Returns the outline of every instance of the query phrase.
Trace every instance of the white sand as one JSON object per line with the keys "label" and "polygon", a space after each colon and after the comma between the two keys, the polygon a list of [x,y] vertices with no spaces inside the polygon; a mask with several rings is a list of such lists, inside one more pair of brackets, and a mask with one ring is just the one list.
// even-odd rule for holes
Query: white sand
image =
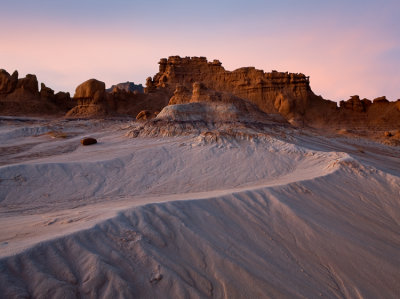
{"label": "white sand", "polygon": [[[126,123],[92,121],[58,122],[1,121],[0,127],[0,293],[3,297],[100,298],[200,298],[204,297],[227,298],[294,297],[399,298],[400,288],[400,150],[363,140],[318,137],[314,134],[286,129],[271,129],[271,134],[261,140],[248,141],[228,140],[223,143],[206,144],[196,137],[142,138],[126,138]],[[92,136],[98,139],[98,144],[86,147],[79,146],[81,136]],[[45,133],[51,131],[66,132],[69,138],[53,138]]]}

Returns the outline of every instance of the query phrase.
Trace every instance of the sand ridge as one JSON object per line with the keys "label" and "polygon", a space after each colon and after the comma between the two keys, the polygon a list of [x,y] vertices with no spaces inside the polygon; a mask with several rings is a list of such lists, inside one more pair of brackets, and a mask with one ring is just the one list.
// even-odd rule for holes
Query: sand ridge
{"label": "sand ridge", "polygon": [[76,140],[88,133],[95,133],[100,143],[88,148],[79,147],[67,153],[57,151],[32,159],[0,166],[1,178],[12,177],[16,180],[1,182],[0,222],[3,229],[1,233],[0,290],[9,298],[21,296],[74,298],[78,296],[91,298],[108,297],[129,298],[133,297],[150,298],[163,296],[200,298],[285,297],[374,297],[397,298],[400,263],[398,258],[400,214],[400,181],[398,149],[366,141],[318,136],[313,133],[285,130],[286,136],[277,133],[256,142],[243,140],[221,143],[204,143],[195,136],[181,136],[166,138],[129,138],[125,136],[129,126],[116,124],[91,131],[86,128],[74,136],[60,140],[44,135],[36,137],[24,136],[14,142],[21,144],[32,138],[39,138],[40,146],[35,145],[28,150],[40,152]]}

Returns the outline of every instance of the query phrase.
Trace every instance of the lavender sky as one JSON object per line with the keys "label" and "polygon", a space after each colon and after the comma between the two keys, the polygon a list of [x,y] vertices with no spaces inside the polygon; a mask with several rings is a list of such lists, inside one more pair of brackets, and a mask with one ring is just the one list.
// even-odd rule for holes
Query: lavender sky
{"label": "lavender sky", "polygon": [[16,68],[22,77],[31,72],[36,74],[39,80],[54,89],[73,92],[77,85],[90,78],[96,78],[105,82],[107,86],[128,80],[140,83],[157,72],[159,59],[173,55],[188,56],[206,56],[209,60],[219,59],[228,71],[244,66],[251,66],[268,71],[274,70],[305,73],[310,76],[312,90],[325,98],[337,101],[346,99],[355,94],[372,99],[385,94],[389,100],[400,99],[400,1],[385,0],[381,1],[355,0],[344,1],[302,0],[259,1],[255,0],[240,1],[228,0],[200,1],[180,0],[166,1],[154,0],[138,1],[116,0],[112,1],[92,0],[72,0],[68,1],[48,0],[0,0],[0,67],[12,73]]}

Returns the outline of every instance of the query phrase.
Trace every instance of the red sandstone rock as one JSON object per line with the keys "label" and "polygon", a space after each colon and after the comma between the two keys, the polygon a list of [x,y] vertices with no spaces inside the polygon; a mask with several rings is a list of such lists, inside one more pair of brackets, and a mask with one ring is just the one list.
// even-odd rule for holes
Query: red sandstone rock
{"label": "red sandstone rock", "polygon": [[105,92],[105,83],[97,80],[95,79],[89,79],[81,84],[76,88],[74,98],[77,99],[93,99],[95,95],[96,92],[100,93]]}
{"label": "red sandstone rock", "polygon": [[88,138],[84,138],[81,140],[81,144],[85,146],[95,144],[97,143],[97,140],[95,138],[87,137]]}
{"label": "red sandstone rock", "polygon": [[67,112],[66,117],[104,117],[109,114],[107,102],[107,95],[105,89],[105,83],[94,79],[89,79],[78,86],[75,91],[74,99],[77,100],[77,105]]}
{"label": "red sandstone rock", "polygon": [[18,73],[16,70],[11,76],[5,71],[0,69],[0,114],[5,115],[32,115],[36,116],[49,115],[62,115],[73,106],[68,93],[61,93],[62,97],[60,97],[60,94],[54,96],[54,91],[43,84],[41,84],[41,91],[38,90],[38,81],[35,75],[28,75],[24,78],[18,79]]}
{"label": "red sandstone rock", "polygon": [[383,97],[375,99],[373,104],[369,99],[360,100],[359,96],[353,96],[349,101],[342,101],[339,108],[336,102],[329,101],[315,95],[311,90],[308,77],[302,74],[286,73],[274,71],[269,73],[250,67],[241,68],[231,72],[224,69],[219,61],[208,62],[205,57],[186,57],[172,56],[167,59],[161,58],[159,72],[152,78],[147,78],[146,92],[151,92],[163,90],[172,97],[169,104],[177,104],[192,101],[193,82],[198,82],[215,92],[229,93],[243,99],[253,102],[263,111],[269,113],[279,113],[292,123],[317,127],[348,126],[363,126],[370,127],[377,126],[400,127],[400,104],[389,102]]}
{"label": "red sandstone rock", "polygon": [[41,83],[40,95],[42,98],[46,98],[49,99],[54,98],[54,90],[50,89],[52,88],[46,87],[47,86],[43,83]]}
{"label": "red sandstone rock", "polygon": [[16,71],[11,75],[6,71],[2,69],[0,69],[0,94],[6,94],[10,93],[15,90],[18,80],[18,72]]}
{"label": "red sandstone rock", "polygon": [[141,111],[140,111],[136,117],[137,120],[148,120],[153,117],[154,117],[154,114],[147,110],[143,110]]}

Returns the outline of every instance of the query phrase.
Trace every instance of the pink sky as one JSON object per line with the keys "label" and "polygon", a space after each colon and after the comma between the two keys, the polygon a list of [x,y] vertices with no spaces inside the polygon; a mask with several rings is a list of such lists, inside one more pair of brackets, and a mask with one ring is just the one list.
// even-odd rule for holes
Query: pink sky
{"label": "pink sky", "polygon": [[[209,60],[219,59],[227,70],[248,66],[254,66],[265,71],[275,70],[304,73],[310,77],[312,90],[325,98],[337,101],[346,99],[355,94],[372,99],[385,94],[389,100],[400,99],[400,39],[398,30],[390,27],[393,7],[388,6],[378,13],[371,8],[355,14],[342,15],[343,11],[298,12],[290,9],[284,18],[276,13],[285,13],[285,7],[271,7],[264,13],[254,12],[249,7],[244,14],[233,9],[226,15],[212,14],[208,17],[174,15],[174,10],[170,11],[171,18],[160,17],[158,9],[154,15],[150,9],[144,11],[149,18],[136,17],[138,12],[129,16],[112,17],[113,22],[96,21],[94,13],[88,20],[82,18],[70,19],[32,15],[11,20],[11,14],[0,20],[1,27],[13,29],[0,31],[0,67],[11,73],[17,68],[21,76],[31,73],[38,75],[38,80],[55,89],[73,92],[77,85],[90,78],[96,78],[105,82],[107,86],[124,81],[145,82],[146,77],[154,75],[158,70],[157,62],[160,58],[172,55],[191,56],[206,56]],[[261,8],[263,4],[259,1],[254,1]],[[193,11],[188,7],[187,12]]]}

